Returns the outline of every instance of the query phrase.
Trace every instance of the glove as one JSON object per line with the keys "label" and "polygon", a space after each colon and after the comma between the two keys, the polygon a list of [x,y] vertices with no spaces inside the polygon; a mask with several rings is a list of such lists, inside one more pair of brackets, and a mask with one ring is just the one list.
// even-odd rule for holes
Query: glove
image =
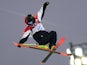
{"label": "glove", "polygon": [[44,4],[45,6],[49,5],[49,2],[45,2]]}

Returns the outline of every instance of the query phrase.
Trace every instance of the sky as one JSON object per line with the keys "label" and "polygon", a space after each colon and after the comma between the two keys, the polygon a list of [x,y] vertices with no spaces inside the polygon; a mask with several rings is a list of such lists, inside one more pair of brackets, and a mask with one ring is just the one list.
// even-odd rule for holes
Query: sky
{"label": "sky", "polygon": [[[69,43],[72,42],[73,44],[77,44],[87,42],[87,29],[86,31],[87,25],[87,0],[0,0],[0,65],[42,65],[41,62],[48,53],[48,52],[41,51],[37,50],[31,49],[18,48],[13,45],[14,40],[16,42],[18,42],[22,36],[23,30],[26,26],[26,24],[24,22],[24,17],[28,14],[36,14],[42,5],[45,1],[49,1],[50,3],[46,10],[43,20],[42,19],[43,24],[47,31],[49,31],[53,30],[57,32],[57,41],[62,37],[64,36],[66,39],[65,43],[58,49],[56,50],[58,51],[62,51],[66,52],[66,49],[69,48]],[[53,54],[49,59],[45,65],[69,65],[69,57],[64,57],[60,55],[54,54]],[[34,43],[35,41],[31,38],[30,37],[26,43]]]}

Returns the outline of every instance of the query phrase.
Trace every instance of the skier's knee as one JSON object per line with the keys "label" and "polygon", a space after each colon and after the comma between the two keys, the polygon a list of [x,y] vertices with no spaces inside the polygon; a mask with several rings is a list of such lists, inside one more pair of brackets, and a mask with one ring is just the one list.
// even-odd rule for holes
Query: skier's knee
{"label": "skier's knee", "polygon": [[53,34],[57,35],[56,34],[56,31],[51,31],[48,33]]}
{"label": "skier's knee", "polygon": [[51,38],[57,38],[57,34],[56,31],[50,31],[49,34]]}

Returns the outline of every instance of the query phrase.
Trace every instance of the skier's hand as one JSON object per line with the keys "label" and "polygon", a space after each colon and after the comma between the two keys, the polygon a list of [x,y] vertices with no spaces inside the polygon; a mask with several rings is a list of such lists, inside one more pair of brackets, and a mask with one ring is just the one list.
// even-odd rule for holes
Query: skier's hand
{"label": "skier's hand", "polygon": [[49,2],[48,1],[44,3],[45,6],[49,5]]}

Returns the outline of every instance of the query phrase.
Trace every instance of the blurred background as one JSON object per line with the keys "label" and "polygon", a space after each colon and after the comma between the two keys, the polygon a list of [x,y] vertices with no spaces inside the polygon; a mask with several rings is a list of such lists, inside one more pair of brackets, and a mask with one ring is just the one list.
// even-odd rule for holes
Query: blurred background
{"label": "blurred background", "polygon": [[[84,50],[87,48],[86,44],[87,40],[87,6],[87,0],[0,0],[0,65],[34,65],[41,65],[41,62],[43,59],[48,53],[49,52],[45,52],[32,49],[27,49],[21,48],[21,49],[14,46],[13,43],[14,41],[18,42],[20,39],[23,33],[23,29],[27,26],[26,25],[24,22],[24,18],[27,14],[31,14],[30,13],[34,15],[40,8],[45,1],[49,1],[50,3],[46,10],[45,15],[42,21],[43,21],[43,24],[47,31],[54,30],[57,32],[57,37],[58,37],[57,41],[62,37],[64,36],[66,39],[65,43],[58,49],[56,50],[58,51],[62,51],[66,52],[67,48],[73,55],[70,57],[64,57],[60,55],[54,54],[50,57],[46,64],[43,65],[77,65],[87,65],[87,63],[83,60],[86,59],[87,61],[86,56],[87,51]],[[32,38],[28,38],[30,39],[25,43],[35,43],[35,42]],[[84,47],[85,45],[85,49]]]}
{"label": "blurred background", "polygon": [[70,44],[70,49],[69,47],[66,51],[68,52],[66,53],[72,54],[69,58],[70,65],[87,65],[87,43],[75,44],[73,45],[71,42]]}

